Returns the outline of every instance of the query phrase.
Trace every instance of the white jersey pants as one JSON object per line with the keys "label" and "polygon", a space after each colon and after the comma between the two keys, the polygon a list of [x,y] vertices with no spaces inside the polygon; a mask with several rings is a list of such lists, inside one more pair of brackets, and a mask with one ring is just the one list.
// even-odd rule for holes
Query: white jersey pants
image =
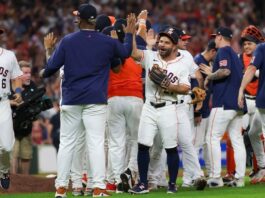
{"label": "white jersey pants", "polygon": [[183,183],[190,184],[193,180],[201,177],[202,176],[202,171],[200,166],[198,157],[197,153],[193,144],[193,138],[191,127],[191,123],[189,118],[189,114],[186,107],[185,107],[183,108],[184,112],[181,116],[181,119],[177,121],[179,121],[179,125],[178,142],[180,147],[182,151],[183,171]]}
{"label": "white jersey pants", "polygon": [[[137,171],[137,156],[138,146],[137,142],[138,132],[138,128],[143,104],[143,100],[139,97],[125,96],[118,96],[112,97],[108,100],[108,106],[107,115],[109,146],[109,160],[108,165],[112,168],[113,176],[114,178],[108,180],[115,180],[118,184],[120,181],[120,174],[124,172],[125,168],[128,167],[133,171]],[[130,148],[127,148],[129,159],[128,163],[126,163],[126,157],[125,159],[126,151],[126,145],[130,145]]]}
{"label": "white jersey pants", "polygon": [[[262,128],[262,119],[262,118],[265,119],[265,113],[263,113],[261,112],[265,110],[257,109],[256,109],[251,123],[250,124],[250,128],[248,133],[251,143],[253,150],[256,156],[258,167],[262,168],[265,167],[265,158],[264,147],[262,142],[260,138],[260,136],[265,129],[264,124]],[[265,121],[265,120],[264,120],[263,121],[264,123]]]}
{"label": "white jersey pants", "polygon": [[242,178],[245,176],[246,164],[246,152],[242,134],[241,132],[242,120],[242,116],[238,115],[238,112],[234,110],[225,110],[221,107],[219,108],[213,108],[211,111],[208,130],[207,135],[207,143],[211,168],[210,177],[213,178],[221,178],[221,153],[220,142],[222,138],[225,131],[228,131],[231,142],[234,150],[234,154],[236,167],[236,171],[235,178]]}
{"label": "white jersey pants", "polygon": [[195,131],[193,143],[196,150],[197,154],[199,154],[200,149],[203,148],[203,155],[205,163],[206,170],[208,174],[210,171],[210,165],[208,153],[206,141],[207,131],[209,123],[209,117],[207,118],[202,118],[201,122],[194,127],[194,133]]}
{"label": "white jersey pants", "polygon": [[13,147],[15,140],[13,126],[12,113],[9,100],[4,100],[0,101],[0,128],[1,126],[0,133],[0,177],[2,177],[2,174],[8,172],[10,167],[10,163],[9,154],[11,151]]}
{"label": "white jersey pants", "polygon": [[62,105],[61,110],[61,118],[60,143],[58,155],[57,159],[58,163],[57,178],[55,184],[55,188],[62,187],[68,187],[68,183],[73,157],[74,152],[77,139],[82,132],[81,127],[85,126],[86,136],[86,144],[88,153],[88,157],[91,168],[91,175],[93,179],[93,188],[97,187],[105,190],[105,158],[104,145],[106,122],[106,105],[93,105]]}

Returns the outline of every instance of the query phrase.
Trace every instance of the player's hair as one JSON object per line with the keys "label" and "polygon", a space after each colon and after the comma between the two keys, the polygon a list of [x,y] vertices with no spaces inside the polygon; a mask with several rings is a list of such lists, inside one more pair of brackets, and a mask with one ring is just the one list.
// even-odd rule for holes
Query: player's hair
{"label": "player's hair", "polygon": [[18,63],[20,67],[20,68],[27,67],[31,68],[31,63],[27,61],[23,60],[19,61]]}

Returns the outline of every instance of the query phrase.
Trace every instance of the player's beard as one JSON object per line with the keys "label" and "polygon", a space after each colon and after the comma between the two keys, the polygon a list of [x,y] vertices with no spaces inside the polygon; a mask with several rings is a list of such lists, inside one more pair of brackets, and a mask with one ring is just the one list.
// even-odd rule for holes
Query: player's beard
{"label": "player's beard", "polygon": [[173,48],[167,48],[169,49],[159,47],[158,50],[159,50],[159,54],[162,58],[166,58],[166,57],[170,56],[171,52],[172,54]]}

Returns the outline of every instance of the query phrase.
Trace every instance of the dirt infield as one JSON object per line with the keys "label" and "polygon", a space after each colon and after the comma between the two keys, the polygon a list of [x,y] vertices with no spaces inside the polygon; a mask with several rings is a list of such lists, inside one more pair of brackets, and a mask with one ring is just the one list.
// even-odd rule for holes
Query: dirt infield
{"label": "dirt infield", "polygon": [[16,174],[11,174],[11,179],[10,188],[7,190],[2,190],[4,189],[0,188],[0,194],[11,193],[20,193],[39,192],[53,192],[55,191],[54,182],[55,179],[53,178],[48,178],[37,176],[26,175]]}

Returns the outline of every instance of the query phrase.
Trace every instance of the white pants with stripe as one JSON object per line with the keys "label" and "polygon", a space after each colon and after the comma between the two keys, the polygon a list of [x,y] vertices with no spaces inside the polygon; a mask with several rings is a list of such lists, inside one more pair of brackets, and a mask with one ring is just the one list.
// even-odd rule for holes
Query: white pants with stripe
{"label": "white pants with stripe", "polygon": [[210,165],[208,153],[208,149],[206,141],[207,133],[209,122],[209,117],[205,118],[202,118],[201,122],[194,127],[194,133],[195,131],[193,143],[195,148],[197,152],[198,155],[201,148],[203,149],[203,156],[205,163],[205,167],[208,175],[210,171]]}
{"label": "white pants with stripe", "polygon": [[5,99],[7,100],[4,100],[0,101],[0,128],[1,126],[0,133],[0,177],[2,177],[2,174],[6,173],[9,171],[10,165],[9,153],[10,153],[14,145],[15,141],[13,126],[12,114],[9,100]]}
{"label": "white pants with stripe", "polygon": [[70,170],[72,165],[73,156],[76,144],[78,138],[82,132],[81,128],[84,126],[86,133],[86,138],[85,140],[88,153],[88,157],[91,168],[91,175],[93,179],[93,188],[97,187],[105,190],[105,158],[104,145],[106,122],[106,105],[93,105],[62,105],[61,110],[61,116],[60,143],[58,155],[57,160],[57,178],[55,184],[55,188],[62,187],[68,187],[68,182],[70,174]]}
{"label": "white pants with stripe", "polygon": [[265,110],[263,109],[256,109],[251,123],[250,124],[250,128],[248,133],[251,143],[253,150],[256,156],[258,167],[262,168],[265,167],[265,158],[264,147],[260,137],[262,133],[262,130],[264,134],[265,128]]}
{"label": "white pants with stripe", "polygon": [[242,116],[239,115],[237,111],[233,110],[224,110],[223,107],[218,108],[213,108],[211,111],[208,130],[207,135],[207,143],[209,154],[210,164],[211,168],[210,177],[213,178],[221,178],[221,151],[220,142],[225,132],[227,130],[234,150],[234,155],[236,167],[236,171],[235,178],[242,178],[245,176],[246,164],[246,152],[245,148],[242,134],[241,130],[242,122]]}

